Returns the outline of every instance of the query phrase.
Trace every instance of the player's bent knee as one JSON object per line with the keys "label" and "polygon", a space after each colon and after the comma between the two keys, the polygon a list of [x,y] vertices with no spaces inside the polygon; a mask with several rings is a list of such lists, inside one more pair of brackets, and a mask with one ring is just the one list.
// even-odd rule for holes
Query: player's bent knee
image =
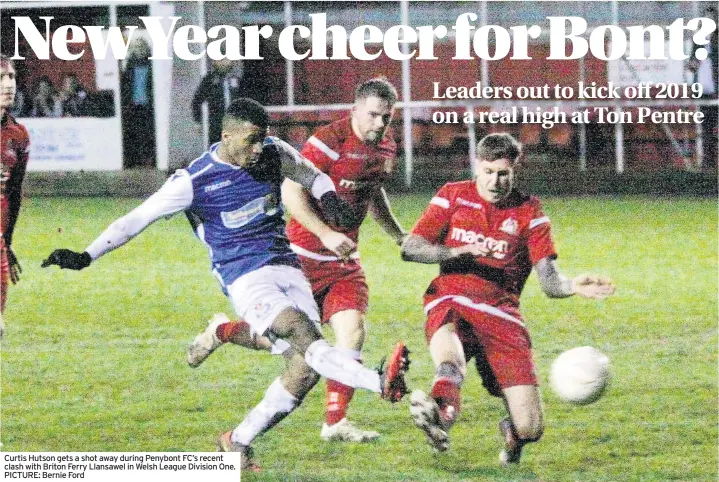
{"label": "player's bent knee", "polygon": [[298,327],[290,341],[298,350],[305,352],[309,346],[316,341],[322,339],[322,337],[320,333],[311,322],[303,320],[302,324]]}
{"label": "player's bent knee", "polygon": [[270,327],[271,332],[280,338],[286,339],[293,346],[303,353],[313,342],[322,338],[321,334],[313,322],[308,319],[307,315],[292,308],[288,308],[280,313]]}
{"label": "player's bent knee", "polygon": [[308,369],[299,375],[297,382],[309,392],[309,390],[317,384],[320,379],[320,375],[312,369],[308,367]]}
{"label": "player's bent knee", "polygon": [[320,378],[319,374],[307,365],[302,355],[296,354],[289,361],[287,369],[281,376],[283,383],[287,390],[300,400],[316,385]]}
{"label": "player's bent knee", "polygon": [[517,435],[520,439],[528,441],[536,441],[540,439],[543,434],[544,428],[541,411],[531,409],[527,409],[517,414],[513,414],[512,418]]}
{"label": "player's bent knee", "polygon": [[515,428],[517,436],[522,440],[529,442],[535,442],[541,439],[544,431],[544,427],[541,422],[537,423],[533,423],[517,424],[515,421]]}
{"label": "player's bent knee", "polygon": [[529,441],[535,441],[540,439],[544,429],[542,407],[538,387],[529,385],[522,385],[506,388],[503,391],[505,399],[517,436],[521,439]]}

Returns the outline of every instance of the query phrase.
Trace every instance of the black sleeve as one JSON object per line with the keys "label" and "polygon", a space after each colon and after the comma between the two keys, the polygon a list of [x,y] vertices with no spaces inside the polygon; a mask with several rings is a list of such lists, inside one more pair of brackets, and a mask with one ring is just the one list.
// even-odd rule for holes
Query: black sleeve
{"label": "black sleeve", "polygon": [[10,246],[12,242],[13,231],[19,214],[22,195],[22,185],[25,175],[27,163],[27,153],[24,152],[19,155],[19,162],[16,163],[6,186],[6,191],[8,198],[8,205],[9,209],[8,216],[8,226],[4,236],[6,245]]}

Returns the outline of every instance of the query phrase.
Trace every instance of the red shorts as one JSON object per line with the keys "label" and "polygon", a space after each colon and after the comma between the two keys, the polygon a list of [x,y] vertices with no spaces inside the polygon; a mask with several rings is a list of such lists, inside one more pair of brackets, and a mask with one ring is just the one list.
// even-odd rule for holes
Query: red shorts
{"label": "red shorts", "polygon": [[319,261],[299,256],[303,272],[310,283],[315,300],[321,311],[321,322],[326,324],[335,313],[347,310],[356,310],[362,313],[367,313],[369,296],[367,283],[361,265],[356,261],[343,262],[337,261]]}
{"label": "red shorts", "polygon": [[453,300],[445,300],[429,311],[425,327],[426,338],[428,342],[441,326],[451,323],[456,324],[458,337],[462,343],[467,361],[474,357],[476,365],[484,386],[491,395],[502,397],[502,389],[522,385],[538,386],[534,363],[532,359],[531,341],[528,332],[516,310],[512,313],[505,313],[517,321],[512,321],[496,313],[487,312],[498,309],[487,305],[466,306]]}
{"label": "red shorts", "polygon": [[0,313],[4,312],[6,302],[7,292],[9,286],[10,274],[9,260],[7,254],[4,241],[0,237]]}

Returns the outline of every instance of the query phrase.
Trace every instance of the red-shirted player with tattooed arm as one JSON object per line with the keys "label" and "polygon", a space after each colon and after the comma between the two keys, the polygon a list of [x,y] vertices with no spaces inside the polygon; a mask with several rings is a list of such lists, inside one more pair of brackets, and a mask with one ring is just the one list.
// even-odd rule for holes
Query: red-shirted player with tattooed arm
{"label": "red-shirted player with tattooed arm", "polygon": [[[335,334],[336,345],[356,360],[361,360],[361,351],[365,338],[365,315],[368,305],[368,288],[357,250],[359,226],[369,212],[396,244],[400,245],[407,234],[393,216],[383,183],[390,176],[395,163],[396,142],[385,134],[392,118],[397,97],[396,89],[385,78],[375,78],[360,84],[355,91],[355,102],[350,116],[318,129],[303,147],[301,154],[333,180],[340,198],[349,203],[357,215],[355,227],[348,229],[330,225],[320,215],[316,205],[300,184],[291,181],[283,183],[282,198],[292,217],[286,230],[293,250],[299,257],[303,272],[311,284],[313,293],[322,313],[322,323],[330,323]],[[195,367],[222,343],[228,342],[256,349],[273,349],[271,342],[264,337],[252,337],[244,322],[230,321],[223,315],[216,315],[209,325],[210,329],[196,338],[188,351],[188,362]],[[359,429],[346,419],[347,407],[355,390],[329,379],[326,419],[320,436],[326,440],[364,442],[376,439],[380,433]],[[284,347],[275,345],[274,352],[281,351]]]}
{"label": "red-shirted player with tattooed arm", "polygon": [[28,160],[29,138],[26,128],[15,120],[9,113],[10,109],[13,105],[16,91],[16,80],[14,63],[9,57],[0,54],[0,115],[1,119],[0,138],[1,145],[0,162],[0,200],[1,210],[0,214],[2,234],[0,241],[0,338],[5,330],[1,315],[4,311],[9,283],[18,283],[21,267],[12,249],[12,237],[20,208],[22,193],[22,184],[25,174]]}
{"label": "red-shirted player with tattooed arm", "polygon": [[569,279],[559,273],[555,261],[557,257],[550,233],[550,221],[536,198],[524,195],[513,188],[515,166],[521,155],[521,145],[509,134],[490,134],[478,144],[476,180],[445,184],[434,197],[402,247],[402,258],[408,261],[440,265],[440,275],[434,279],[425,293],[426,335],[431,355],[436,367],[435,379],[429,396],[420,391],[413,391],[411,411],[415,424],[424,431],[435,450],[443,451],[449,448],[448,432],[460,413],[460,388],[466,374],[467,361],[473,357],[484,385],[490,394],[504,399],[509,417],[500,422],[500,430],[506,442],[499,459],[503,464],[518,463],[523,445],[540,439],[543,431],[543,412],[532,356],[530,337],[519,311],[519,297],[531,270],[535,267],[543,291],[551,298],[564,298],[575,294],[592,299],[601,299],[613,294],[615,287],[609,279],[591,275],[582,275]]}

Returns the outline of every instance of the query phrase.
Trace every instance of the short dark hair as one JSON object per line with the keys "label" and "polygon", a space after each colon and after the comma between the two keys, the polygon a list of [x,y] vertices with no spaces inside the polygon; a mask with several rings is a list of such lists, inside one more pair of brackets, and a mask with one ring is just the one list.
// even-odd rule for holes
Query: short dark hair
{"label": "short dark hair", "polygon": [[498,133],[485,136],[479,143],[477,147],[477,158],[481,160],[490,162],[501,159],[507,159],[514,163],[518,160],[522,153],[522,145],[514,137],[507,133]]}
{"label": "short dark hair", "polygon": [[364,82],[357,87],[355,93],[355,100],[357,101],[365,99],[369,97],[377,97],[387,102],[391,105],[395,104],[398,99],[398,94],[396,88],[384,77],[376,77]]}
{"label": "short dark hair", "polygon": [[232,122],[236,123],[246,121],[256,126],[263,128],[269,127],[269,116],[267,110],[258,102],[252,99],[246,98],[238,98],[231,103],[228,107],[223,118],[222,124],[223,130]]}
{"label": "short dark hair", "polygon": [[0,62],[2,63],[6,63],[8,64],[15,69],[15,63],[13,59],[7,55],[5,54],[0,53]]}

